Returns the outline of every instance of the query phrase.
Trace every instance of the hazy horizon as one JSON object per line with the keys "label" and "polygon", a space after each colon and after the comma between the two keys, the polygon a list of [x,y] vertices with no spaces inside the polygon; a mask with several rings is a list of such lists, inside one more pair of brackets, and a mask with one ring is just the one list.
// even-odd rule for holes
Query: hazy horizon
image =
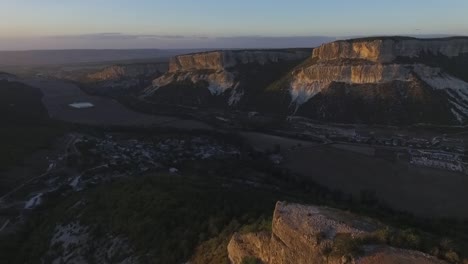
{"label": "hazy horizon", "polygon": [[326,1],[310,1],[300,0],[293,3],[287,3],[283,1],[251,1],[223,2],[211,0],[203,0],[196,2],[185,0],[167,2],[146,0],[134,1],[129,0],[68,2],[53,0],[36,1],[30,0],[21,0],[12,2],[0,1],[0,14],[6,23],[0,24],[0,50],[103,49],[130,49],[247,48],[313,47],[329,41],[356,36],[386,36],[390,35],[415,36],[431,36],[435,35],[456,36],[468,34],[468,17],[464,14],[468,7],[468,2],[460,0],[413,2],[399,0],[385,3],[376,3],[370,0],[359,0],[351,2],[344,2],[336,0]]}
{"label": "hazy horizon", "polygon": [[[434,34],[428,35],[406,35],[402,34],[392,35],[368,35],[337,37],[309,36],[287,37],[249,36],[218,38],[178,38],[176,43],[169,40],[161,41],[164,38],[155,37],[146,40],[137,36],[126,36],[117,32],[111,36],[105,33],[106,37],[101,34],[77,36],[61,36],[42,38],[26,38],[10,40],[0,39],[0,52],[48,51],[53,50],[161,50],[200,50],[237,49],[261,49],[296,48],[313,48],[329,42],[346,39],[369,37],[387,37],[396,36],[422,38],[468,37],[468,35]],[[160,39],[154,44],[154,39]],[[164,45],[160,45],[163,41]]]}

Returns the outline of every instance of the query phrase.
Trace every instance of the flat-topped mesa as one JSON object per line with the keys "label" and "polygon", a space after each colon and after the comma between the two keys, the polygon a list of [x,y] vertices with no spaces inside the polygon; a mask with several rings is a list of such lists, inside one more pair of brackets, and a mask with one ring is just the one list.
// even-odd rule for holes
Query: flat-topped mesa
{"label": "flat-topped mesa", "polygon": [[192,54],[182,55],[177,56],[171,59],[169,68],[169,72],[202,70],[210,70],[219,71],[241,64],[257,63],[261,65],[274,62],[297,60],[304,59],[310,56],[310,52],[305,50],[241,50],[237,51],[216,51]]}
{"label": "flat-topped mesa", "polygon": [[[271,234],[264,232],[258,233],[234,234],[228,246],[228,255],[232,264],[240,264],[247,259],[257,259],[258,263],[271,264],[345,264],[349,263],[364,264],[388,264],[392,263],[411,264],[439,264],[446,263],[421,252],[395,248],[384,245],[375,246],[364,241],[371,241],[367,239],[375,231],[385,227],[380,223],[367,218],[331,208],[278,202],[275,209],[272,224],[272,230]],[[362,253],[354,255],[346,250],[346,243],[361,247]],[[356,241],[363,241],[360,245]]]}
{"label": "flat-topped mesa", "polygon": [[313,50],[313,57],[320,61],[324,61],[340,59],[362,59],[382,63],[387,63],[392,62],[401,57],[414,58],[423,54],[442,55],[448,57],[455,57],[468,53],[468,38],[460,37],[437,39],[420,39],[401,37],[383,37],[381,38],[372,38],[337,41],[323,45]]}
{"label": "flat-topped mesa", "polygon": [[361,122],[406,124],[423,123],[452,124],[464,124],[468,122],[468,73],[464,70],[468,65],[468,38],[462,37],[435,39],[419,39],[403,37],[381,37],[338,41],[315,48],[309,61],[293,71],[284,86],[288,91],[296,114],[329,121],[344,122],[354,122],[359,119]]}

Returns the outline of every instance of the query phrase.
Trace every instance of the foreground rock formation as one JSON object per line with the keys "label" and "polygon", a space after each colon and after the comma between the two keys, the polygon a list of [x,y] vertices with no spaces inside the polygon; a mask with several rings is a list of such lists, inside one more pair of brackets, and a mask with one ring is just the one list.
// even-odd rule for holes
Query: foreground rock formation
{"label": "foreground rock formation", "polygon": [[[275,209],[272,224],[272,233],[260,233],[234,234],[228,246],[228,252],[230,260],[233,264],[240,264],[247,259],[255,259],[261,263],[270,264],[316,264],[331,263],[342,264],[346,263],[379,264],[395,263],[406,264],[441,264],[445,262],[420,252],[394,248],[388,246],[360,243],[356,246],[350,247],[358,238],[364,238],[382,226],[378,222],[335,209],[278,202]],[[353,253],[349,248],[359,247],[360,254]]]}

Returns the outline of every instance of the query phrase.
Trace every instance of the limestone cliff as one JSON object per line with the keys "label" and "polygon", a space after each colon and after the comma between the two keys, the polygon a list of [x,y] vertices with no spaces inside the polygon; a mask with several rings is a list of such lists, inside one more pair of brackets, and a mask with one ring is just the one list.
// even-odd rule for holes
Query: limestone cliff
{"label": "limestone cliff", "polygon": [[395,248],[383,245],[374,245],[367,243],[359,243],[360,251],[359,255],[347,252],[343,241],[350,243],[354,240],[368,236],[382,226],[378,222],[335,209],[313,206],[308,206],[278,202],[275,209],[272,224],[272,234],[262,233],[234,234],[228,246],[228,252],[231,263],[236,264],[241,264],[245,258],[254,258],[265,264],[336,264],[354,263],[369,264],[388,264],[392,263],[409,264],[441,264],[445,262],[420,252]]}
{"label": "limestone cliff", "polygon": [[200,70],[210,70],[221,71],[230,68],[237,66],[235,65],[244,64],[257,63],[261,65],[283,61],[298,60],[304,59],[310,55],[310,51],[296,50],[243,50],[239,51],[219,51],[200,53],[196,54],[182,55],[172,58],[170,63],[169,72]]}
{"label": "limestone cliff", "polygon": [[380,38],[369,38],[339,41],[323,45],[313,51],[313,56],[323,61],[339,59],[362,59],[382,63],[388,63],[393,61],[400,57],[416,58],[423,54],[439,54],[448,57],[456,57],[468,53],[468,38],[464,38],[428,39],[419,39],[399,37],[384,37]]}
{"label": "limestone cliff", "polygon": [[[421,114],[408,119],[404,123],[429,123],[462,124],[468,122],[468,74],[462,69],[468,65],[468,38],[431,39],[395,38],[375,38],[339,41],[323,45],[314,50],[309,62],[295,69],[289,76],[287,85],[294,106],[298,113],[320,119],[331,119],[336,121],[352,122],[358,120],[379,123],[397,123],[407,115],[408,107]],[[349,98],[338,98],[342,101],[353,100],[359,100],[361,105],[368,104],[362,110],[362,114],[380,111],[371,105],[388,105],[387,113],[382,113],[373,120],[366,120],[366,116],[354,116],[346,118],[336,113],[336,107],[330,103],[330,94],[334,94],[341,89]],[[384,96],[388,91],[381,93],[383,89],[392,89],[396,91],[389,97]],[[379,94],[363,92],[372,88],[380,92]],[[416,90],[416,94],[425,96],[411,97],[409,93]],[[355,109],[343,109],[342,112],[355,113]],[[399,109],[392,109],[392,105],[403,106]],[[430,108],[437,109],[435,113],[431,112]],[[401,92],[406,95],[400,97]],[[437,115],[437,119],[432,118]]]}
{"label": "limestone cliff", "polygon": [[[171,59],[168,72],[153,81],[153,85],[145,90],[144,97],[157,101],[171,102],[175,104],[180,103],[170,91],[176,94],[178,90],[190,89],[190,86],[201,88],[191,100],[194,104],[199,105],[209,104],[207,97],[214,96],[220,98],[221,103],[232,106],[237,104],[243,99],[251,100],[254,95],[253,90],[260,91],[272,82],[280,75],[285,73],[311,54],[310,50],[237,50],[235,51],[217,51],[177,56]],[[185,92],[186,97],[192,92]]]}

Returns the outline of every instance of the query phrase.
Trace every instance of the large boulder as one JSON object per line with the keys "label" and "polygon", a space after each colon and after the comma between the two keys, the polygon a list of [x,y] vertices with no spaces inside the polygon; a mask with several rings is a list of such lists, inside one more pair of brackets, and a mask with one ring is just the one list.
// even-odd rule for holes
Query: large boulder
{"label": "large boulder", "polygon": [[[336,264],[352,263],[373,264],[389,263],[412,264],[435,263],[440,264],[445,262],[420,252],[395,248],[383,245],[376,245],[363,243],[364,239],[384,225],[371,219],[327,207],[309,206],[278,202],[275,209],[272,224],[272,230],[271,234],[264,232],[258,233],[234,234],[228,246],[229,260],[234,264],[240,264],[246,259],[256,259],[259,263],[272,264],[321,264],[325,263]],[[354,250],[360,251],[358,255]],[[358,243],[354,241],[362,241]]]}

